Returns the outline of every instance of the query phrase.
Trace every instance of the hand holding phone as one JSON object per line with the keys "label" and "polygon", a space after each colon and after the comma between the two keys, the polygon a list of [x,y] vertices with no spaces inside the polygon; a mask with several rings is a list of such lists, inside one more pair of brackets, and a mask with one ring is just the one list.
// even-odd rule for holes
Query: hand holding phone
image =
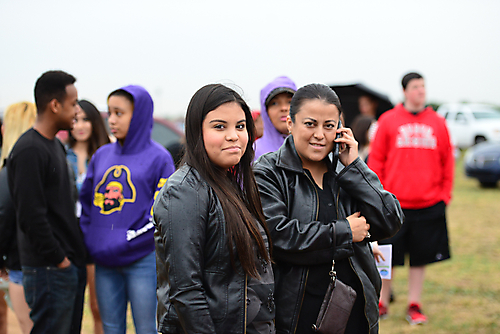
{"label": "hand holding phone", "polygon": [[[333,168],[335,171],[337,166],[340,153],[340,143],[336,142],[334,143],[333,154],[333,161],[332,159]],[[335,140],[341,138],[342,136],[342,132],[338,132],[335,138]],[[342,127],[342,123],[340,119],[339,119],[338,123],[337,130],[341,128]]]}
{"label": "hand holding phone", "polygon": [[335,143],[333,150],[333,157],[332,162],[334,165],[333,167],[336,169],[339,158],[343,165],[347,166],[351,163],[358,158],[358,144],[350,128],[343,128],[341,120],[339,120],[336,134]]}

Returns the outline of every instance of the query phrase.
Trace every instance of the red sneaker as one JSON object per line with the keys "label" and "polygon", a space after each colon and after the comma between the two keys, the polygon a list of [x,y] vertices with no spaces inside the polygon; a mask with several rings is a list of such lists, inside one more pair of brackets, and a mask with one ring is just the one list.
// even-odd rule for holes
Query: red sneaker
{"label": "red sneaker", "polygon": [[410,304],[408,308],[408,312],[406,318],[408,322],[412,325],[423,324],[427,322],[427,318],[422,312],[419,304],[413,303],[411,304]]}
{"label": "red sneaker", "polygon": [[381,302],[379,302],[379,315],[380,319],[384,319],[387,318],[388,314],[388,310],[386,306]]}

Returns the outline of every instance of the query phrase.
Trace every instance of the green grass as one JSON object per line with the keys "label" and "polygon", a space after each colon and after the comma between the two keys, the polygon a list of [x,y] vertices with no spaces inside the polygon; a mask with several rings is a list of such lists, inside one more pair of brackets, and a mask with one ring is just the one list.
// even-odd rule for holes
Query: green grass
{"label": "green grass", "polygon": [[423,309],[428,318],[428,323],[422,326],[410,326],[406,321],[408,267],[396,269],[393,285],[396,301],[390,305],[388,318],[381,321],[380,334],[410,333],[414,334],[423,333],[500,333],[500,188],[483,189],[479,187],[478,181],[464,177],[462,161],[458,160],[456,168],[455,181],[452,201],[447,209],[448,227],[452,256],[451,260],[429,265],[427,269],[422,300]]}

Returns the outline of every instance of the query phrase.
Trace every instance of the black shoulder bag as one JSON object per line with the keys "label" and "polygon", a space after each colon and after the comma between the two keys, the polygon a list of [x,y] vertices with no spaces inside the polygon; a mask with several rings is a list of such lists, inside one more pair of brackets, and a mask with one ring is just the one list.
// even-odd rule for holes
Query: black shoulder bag
{"label": "black shoulder bag", "polygon": [[[332,259],[332,267],[329,273],[331,280],[318,315],[316,322],[313,326],[314,331],[323,334],[344,334],[349,317],[357,295],[354,289],[337,279],[335,268],[335,261]],[[332,223],[334,232],[334,250],[335,248],[335,224]]]}

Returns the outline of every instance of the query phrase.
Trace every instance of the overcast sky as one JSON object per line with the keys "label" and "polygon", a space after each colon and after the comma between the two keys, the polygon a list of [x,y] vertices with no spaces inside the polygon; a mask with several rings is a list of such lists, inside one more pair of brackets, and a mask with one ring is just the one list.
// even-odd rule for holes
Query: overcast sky
{"label": "overcast sky", "polygon": [[62,69],[77,77],[78,97],[88,99],[102,108],[110,91],[128,84],[141,84],[154,96],[156,114],[171,117],[183,115],[192,95],[203,85],[216,82],[234,85],[254,110],[260,108],[259,90],[277,76],[288,75],[300,86],[314,82],[331,84],[360,82],[390,97],[394,104],[402,100],[400,78],[409,71],[418,71],[426,78],[428,101],[446,102],[459,101],[487,102],[500,105],[500,0],[412,1],[295,1],[217,1],[166,1],[156,0],[114,1],[100,0],[70,1],[0,0],[0,110],[19,100],[33,100],[33,88],[36,80],[45,70]]}

